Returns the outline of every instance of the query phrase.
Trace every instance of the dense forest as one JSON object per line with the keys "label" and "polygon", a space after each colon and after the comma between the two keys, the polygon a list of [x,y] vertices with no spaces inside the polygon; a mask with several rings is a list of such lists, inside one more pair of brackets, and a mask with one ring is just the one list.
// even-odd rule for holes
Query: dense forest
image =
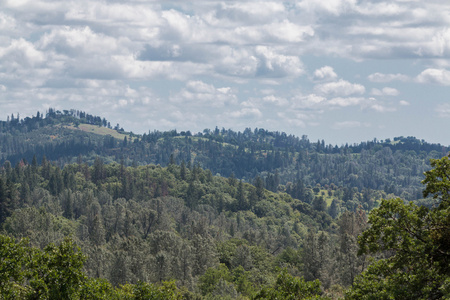
{"label": "dense forest", "polygon": [[62,166],[69,163],[75,163],[81,160],[93,165],[96,156],[102,158],[105,163],[116,162],[131,166],[152,164],[166,166],[171,162],[198,164],[203,168],[208,169],[215,175],[227,177],[232,175],[247,182],[251,182],[258,176],[264,180],[264,187],[276,193],[280,187],[296,198],[295,191],[300,184],[315,186],[341,186],[353,191],[361,192],[366,189],[379,190],[410,200],[421,199],[423,172],[429,169],[429,159],[437,159],[447,154],[450,148],[439,144],[431,144],[413,137],[399,137],[382,141],[374,140],[352,145],[326,145],[324,141],[310,142],[307,136],[298,137],[281,132],[272,132],[262,129],[247,129],[242,132],[222,129],[206,130],[198,133],[170,131],[163,132],[155,131],[139,135],[124,131],[118,124],[113,128],[106,119],[75,110],[65,110],[61,112],[51,108],[44,115],[38,112],[35,116],[22,119],[13,115],[6,121],[0,121],[0,163],[7,161],[14,165],[24,159],[29,162],[35,154],[39,159],[44,156]]}
{"label": "dense forest", "polygon": [[22,119],[13,116],[0,124],[2,167],[0,171],[0,293],[4,299],[335,299],[377,299],[404,298],[438,299],[450,295],[449,242],[450,161],[446,155],[449,148],[411,138],[396,138],[391,141],[373,141],[350,146],[333,147],[324,143],[259,129],[236,132],[216,129],[194,134],[187,132],[151,132],[141,135],[125,132],[118,124],[113,128],[105,119],[74,110],[61,112],[51,109],[44,115]]}

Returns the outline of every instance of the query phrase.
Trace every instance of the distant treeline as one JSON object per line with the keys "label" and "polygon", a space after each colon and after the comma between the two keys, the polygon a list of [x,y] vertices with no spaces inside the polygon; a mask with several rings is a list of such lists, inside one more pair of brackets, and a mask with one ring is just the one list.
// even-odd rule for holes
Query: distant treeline
{"label": "distant treeline", "polygon": [[[75,110],[62,110],[49,109],[44,116],[38,112],[35,116],[22,119],[12,116],[5,122],[0,122],[0,162],[10,161],[14,165],[24,159],[30,161],[34,154],[41,159],[44,155],[50,160],[59,162],[60,166],[82,160],[92,164],[98,155],[106,162],[123,161],[125,165],[134,165],[159,164],[166,167],[172,158],[178,165],[182,162],[196,164],[208,169],[213,173],[228,177],[232,174],[240,179],[251,181],[258,176],[264,179],[265,187],[276,192],[279,184],[284,185],[294,184],[300,179],[307,185],[334,185],[356,188],[360,191],[366,188],[381,190],[412,200],[420,198],[422,187],[420,183],[423,172],[429,169],[429,159],[436,159],[448,153],[449,148],[439,144],[433,144],[411,137],[399,137],[382,141],[376,139],[358,144],[336,146],[328,145],[323,141],[311,142],[306,135],[299,137],[281,132],[273,132],[262,129],[246,129],[242,132],[217,128],[197,133],[186,131],[150,131],[141,135],[126,132],[117,124],[113,129],[106,119]],[[88,124],[108,128],[123,134],[123,139],[118,139],[110,135],[101,135],[67,128],[67,125],[77,126],[81,124]]]}

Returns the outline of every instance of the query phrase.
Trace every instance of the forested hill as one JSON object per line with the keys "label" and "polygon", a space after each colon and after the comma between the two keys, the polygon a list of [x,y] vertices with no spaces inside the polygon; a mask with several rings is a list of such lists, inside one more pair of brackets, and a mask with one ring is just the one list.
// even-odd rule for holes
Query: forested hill
{"label": "forested hill", "polygon": [[[123,130],[118,124],[113,128],[105,119],[74,110],[59,112],[52,109],[47,114],[23,119],[13,116],[0,124],[2,163],[0,167],[0,299],[303,299],[430,299],[447,299],[450,295],[450,218],[450,158],[445,155],[449,148],[410,138],[397,138],[391,141],[373,141],[350,146],[335,147],[280,133],[258,129],[239,132],[218,129],[195,134],[188,132],[151,132],[139,136]],[[421,206],[395,198],[394,194],[426,204]]]}
{"label": "forested hill", "polygon": [[312,142],[306,136],[298,137],[281,132],[272,132],[262,129],[247,129],[241,132],[223,129],[205,130],[200,133],[169,131],[150,131],[142,135],[125,132],[118,124],[113,127],[105,118],[74,110],[65,110],[61,112],[50,108],[45,114],[37,113],[36,116],[22,118],[13,115],[5,121],[0,122],[0,162],[10,161],[13,166],[23,159],[30,162],[34,155],[40,160],[45,156],[48,160],[59,162],[60,166],[79,161],[93,163],[96,157],[101,157],[105,163],[115,161],[130,165],[160,164],[165,167],[171,160],[176,163],[197,164],[213,173],[227,177],[233,174],[238,178],[251,182],[258,176],[263,178],[265,187],[271,191],[284,190],[298,198],[302,192],[301,186],[341,186],[350,189],[349,194],[365,189],[382,190],[387,194],[394,194],[409,200],[421,198],[423,172],[429,169],[429,158],[441,158],[449,151],[449,147],[438,144],[431,144],[413,137],[400,137],[389,140],[374,140],[351,145],[327,145],[324,140]]}

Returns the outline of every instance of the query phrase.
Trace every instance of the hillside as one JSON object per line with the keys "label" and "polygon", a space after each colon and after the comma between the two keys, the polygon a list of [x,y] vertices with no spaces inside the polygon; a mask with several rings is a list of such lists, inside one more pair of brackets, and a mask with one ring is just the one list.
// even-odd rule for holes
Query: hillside
{"label": "hillside", "polygon": [[311,142],[305,135],[300,138],[280,132],[272,132],[262,129],[247,129],[243,132],[222,129],[208,130],[198,133],[170,131],[166,132],[155,131],[139,135],[126,132],[117,124],[113,129],[108,121],[103,118],[72,110],[60,112],[51,109],[44,117],[40,114],[20,120],[12,116],[7,122],[0,122],[0,138],[2,142],[0,152],[1,164],[8,160],[14,165],[24,159],[30,162],[35,154],[39,160],[44,156],[51,161],[58,161],[61,166],[67,163],[73,163],[80,160],[92,165],[96,157],[101,157],[105,163],[122,161],[127,166],[153,164],[167,166],[171,159],[176,163],[197,164],[213,173],[227,177],[232,175],[247,182],[252,182],[258,176],[263,178],[265,187],[274,192],[280,189],[296,197],[295,192],[300,185],[313,187],[317,185],[327,190],[331,185],[342,187],[361,192],[366,189],[379,190],[410,200],[420,199],[422,188],[421,181],[423,172],[429,169],[429,159],[437,159],[449,152],[449,147],[438,144],[432,144],[410,137],[401,137],[383,141],[374,140],[358,144],[337,146],[326,145],[324,141]]}
{"label": "hillside", "polygon": [[[62,169],[45,160],[39,166],[34,158],[30,164],[19,164],[13,169],[7,162],[0,175],[0,221],[4,233],[18,238],[27,237],[33,246],[43,248],[50,243],[59,243],[67,236],[71,237],[88,257],[84,265],[87,276],[105,278],[114,285],[129,283],[135,284],[140,281],[155,282],[173,279],[189,289],[205,296],[215,290],[218,278],[211,282],[207,281],[208,272],[224,272],[231,275],[223,275],[232,293],[250,296],[263,286],[272,282],[277,274],[277,268],[286,267],[296,274],[304,274],[309,279],[314,279],[316,269],[307,270],[300,260],[300,253],[317,246],[319,229],[327,242],[319,246],[332,255],[333,238],[338,238],[338,222],[328,215],[324,201],[319,196],[312,206],[285,193],[274,193],[266,190],[260,185],[254,186],[235,179],[213,176],[209,170],[172,164],[164,168],[155,165],[130,167],[114,163],[106,165],[97,157],[92,167],[85,164],[69,164]],[[322,279],[327,289],[331,283],[348,282],[345,272],[334,278]],[[363,219],[355,219],[355,214],[344,214],[345,218],[362,226]],[[321,258],[316,259],[336,260],[336,267],[346,265],[338,256]],[[326,276],[331,276],[332,270],[326,269]]]}
{"label": "hillside", "polygon": [[[362,295],[376,295],[369,287],[374,284],[391,295],[401,291],[410,295],[444,295],[448,245],[445,238],[448,226],[448,191],[445,179],[450,167],[447,157],[428,163],[430,158],[440,158],[448,148],[411,138],[396,138],[392,141],[374,141],[351,146],[334,147],[281,133],[258,129],[241,132],[218,130],[194,134],[187,132],[153,132],[142,135],[129,134],[117,126],[114,130],[105,119],[74,111],[59,112],[51,110],[46,116],[11,120],[0,123],[2,146],[2,167],[0,171],[0,252],[6,259],[0,260],[0,294],[26,298],[129,299],[273,299],[315,297],[336,299],[345,295],[351,299],[360,299]],[[403,277],[403,264],[410,267],[418,280],[411,290],[409,276]],[[405,199],[411,199],[426,206],[405,205],[402,199],[391,199],[400,194]],[[433,273],[428,278],[422,276],[424,266]],[[394,259],[396,264],[382,265]]]}

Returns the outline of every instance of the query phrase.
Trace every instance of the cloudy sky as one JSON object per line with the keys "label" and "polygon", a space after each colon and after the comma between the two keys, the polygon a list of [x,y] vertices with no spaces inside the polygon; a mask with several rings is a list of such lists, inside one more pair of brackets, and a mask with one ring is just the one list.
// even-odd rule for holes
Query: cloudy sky
{"label": "cloudy sky", "polygon": [[399,136],[411,136],[446,145],[450,145],[450,5],[443,0],[358,0],[226,1],[204,0],[196,1],[102,0],[0,0],[0,119],[5,120],[8,115],[20,113],[20,117],[30,116],[52,107],[62,110],[74,108],[105,117],[111,122],[136,133],[170,129],[198,131],[215,126],[240,130],[248,127],[282,131],[299,136],[306,134],[311,140],[322,139],[331,144],[350,143]]}

